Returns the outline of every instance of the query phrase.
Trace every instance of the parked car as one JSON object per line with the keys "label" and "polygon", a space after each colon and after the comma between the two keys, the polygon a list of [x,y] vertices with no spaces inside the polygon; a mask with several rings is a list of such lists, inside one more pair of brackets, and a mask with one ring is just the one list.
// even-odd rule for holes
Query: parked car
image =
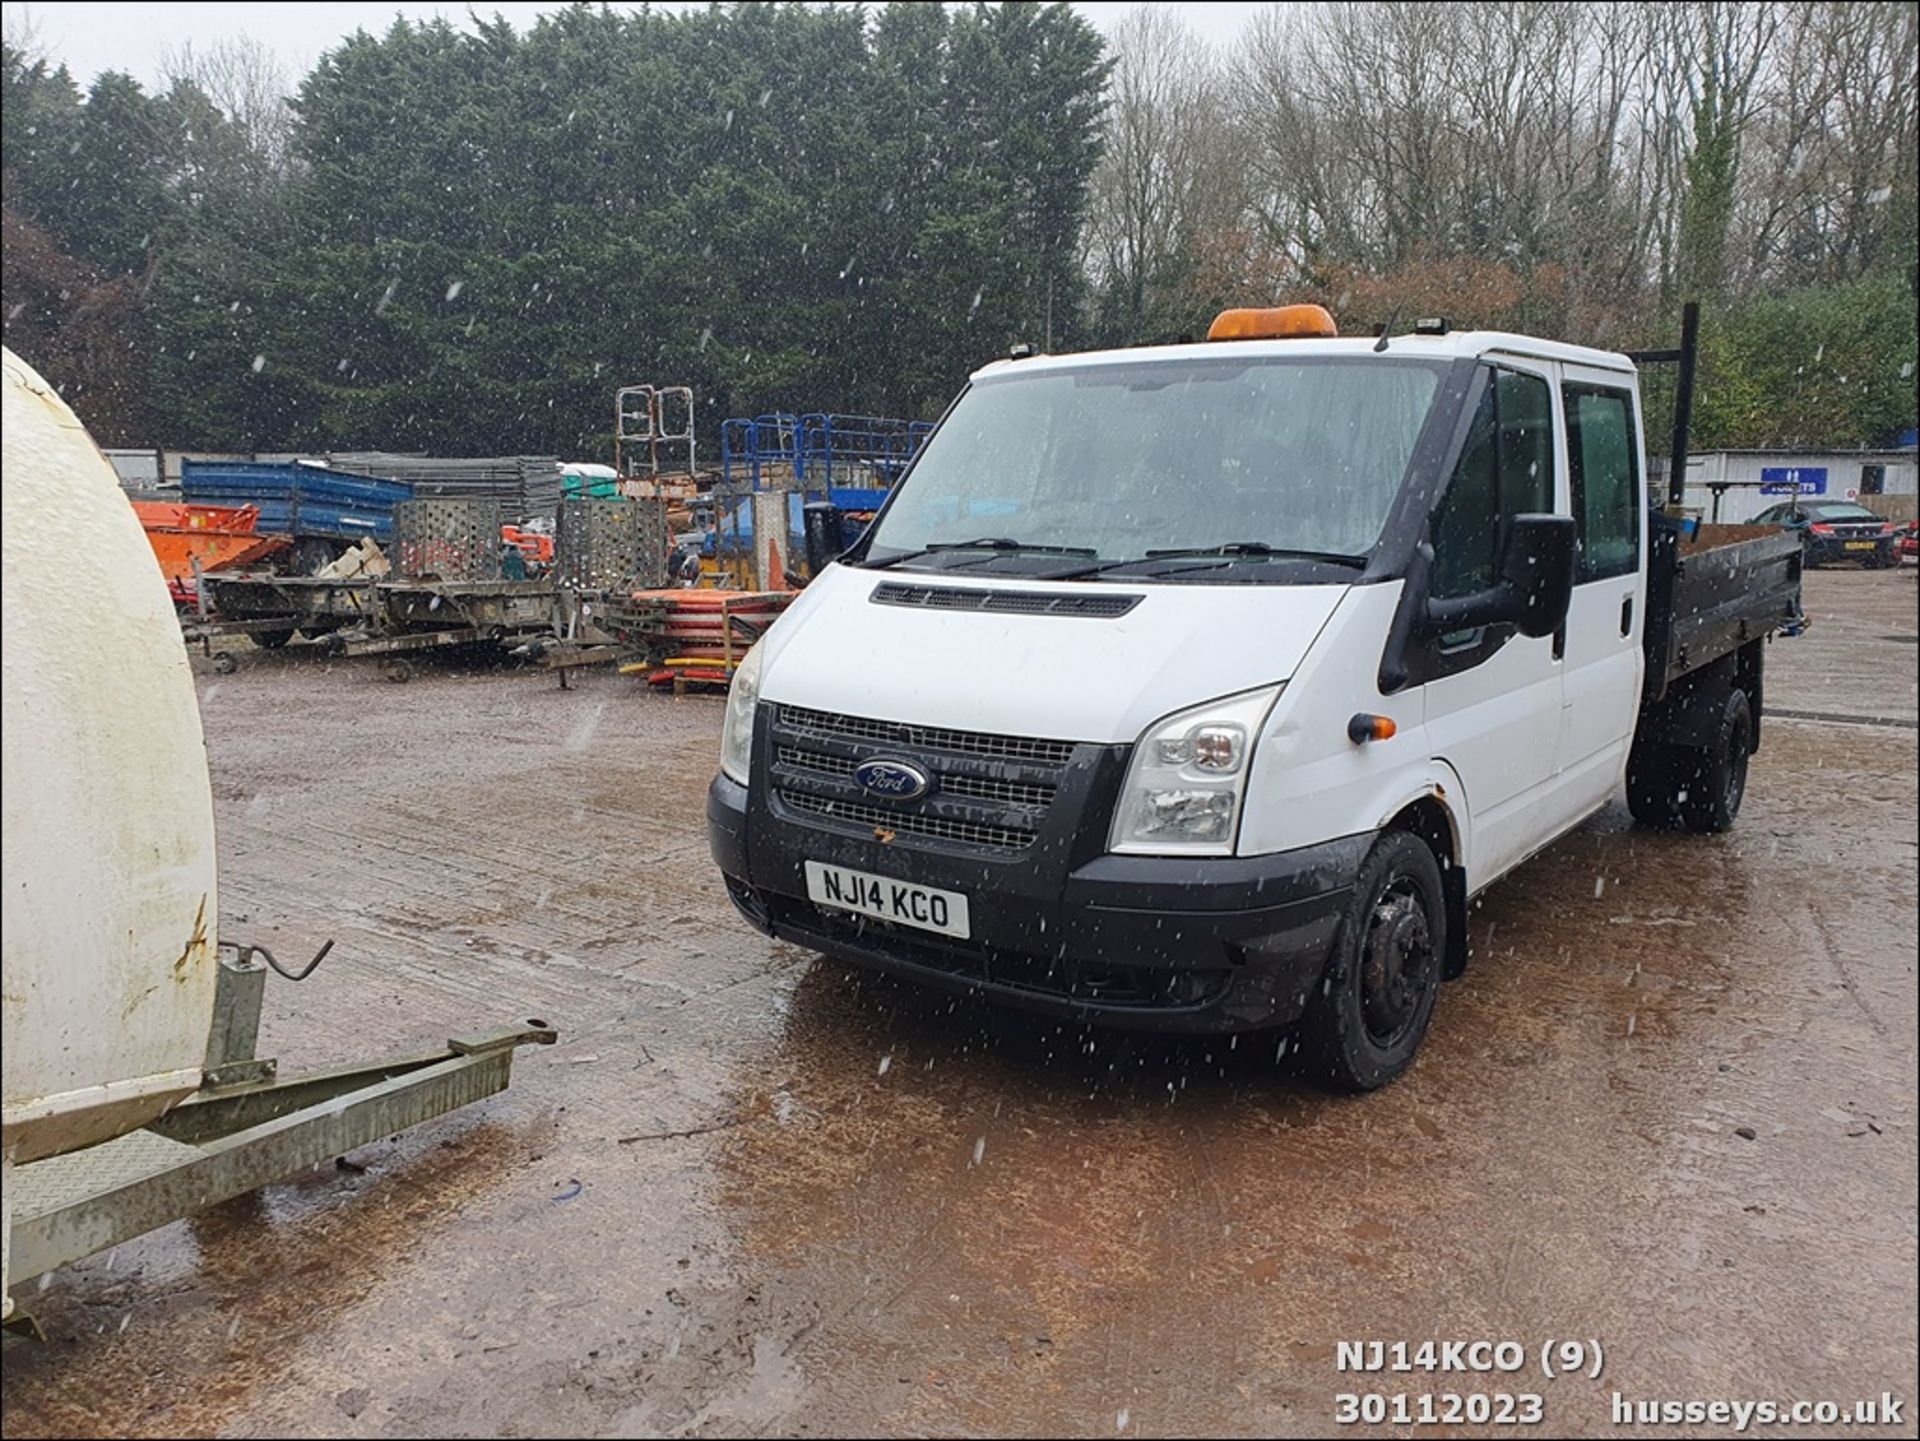
{"label": "parked car", "polygon": [[1865,507],[1847,502],[1794,500],[1771,507],[1753,518],[1754,524],[1780,525],[1801,535],[1807,566],[1840,561],[1857,561],[1876,568],[1896,564],[1896,526]]}
{"label": "parked car", "polygon": [[1899,563],[1903,565],[1920,564],[1920,519],[1913,519],[1905,522],[1896,528],[1896,553]]}

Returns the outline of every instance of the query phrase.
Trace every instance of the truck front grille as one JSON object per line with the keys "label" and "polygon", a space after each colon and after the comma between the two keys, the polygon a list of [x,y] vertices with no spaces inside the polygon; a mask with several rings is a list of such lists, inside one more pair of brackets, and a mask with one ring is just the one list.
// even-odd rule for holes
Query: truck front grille
{"label": "truck front grille", "polygon": [[[919,726],[782,705],[772,708],[772,787],[778,803],[790,813],[868,833],[883,830],[957,848],[1013,854],[1033,846],[1055,801],[1061,779],[1075,751],[1074,743]],[[877,758],[912,762],[932,780],[926,795],[904,801],[873,795],[855,782],[854,773],[863,761]]]}
{"label": "truck front grille", "polygon": [[[1042,811],[1051,806],[1055,795],[1055,786],[948,773],[939,777],[940,794],[968,797],[1003,805],[1020,806]],[[776,749],[777,762],[784,767],[839,777],[850,777],[859,762],[852,757],[814,752],[791,746],[781,746]]]}

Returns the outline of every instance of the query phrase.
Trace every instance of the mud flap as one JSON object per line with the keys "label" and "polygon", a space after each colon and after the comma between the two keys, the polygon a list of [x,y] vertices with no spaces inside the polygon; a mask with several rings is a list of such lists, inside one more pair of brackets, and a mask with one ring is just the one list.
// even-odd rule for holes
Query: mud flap
{"label": "mud flap", "polygon": [[1446,913],[1447,935],[1442,974],[1444,979],[1455,979],[1465,972],[1469,958],[1468,933],[1468,900],[1464,870],[1455,864],[1443,867],[1441,874]]}

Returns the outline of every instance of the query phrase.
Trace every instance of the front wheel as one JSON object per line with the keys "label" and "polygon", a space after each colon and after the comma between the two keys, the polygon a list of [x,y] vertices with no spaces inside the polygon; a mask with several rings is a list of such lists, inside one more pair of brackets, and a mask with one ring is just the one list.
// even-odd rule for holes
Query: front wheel
{"label": "front wheel", "polygon": [[1302,1023],[1301,1047],[1321,1079],[1334,1089],[1352,1092],[1371,1091],[1395,1079],[1409,1066],[1428,1027],[1436,999],[1446,948],[1446,912],[1441,872],[1432,850],[1414,834],[1396,831],[1382,836],[1363,863],[1320,987]]}

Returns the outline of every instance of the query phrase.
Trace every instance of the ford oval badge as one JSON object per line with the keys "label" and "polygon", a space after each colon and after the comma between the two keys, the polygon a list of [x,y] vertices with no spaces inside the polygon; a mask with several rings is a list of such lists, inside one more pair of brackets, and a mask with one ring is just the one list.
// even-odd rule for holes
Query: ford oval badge
{"label": "ford oval badge", "polygon": [[853,771],[853,780],[871,795],[893,800],[913,800],[925,795],[932,786],[932,778],[918,766],[908,761],[880,758],[872,758],[861,763]]}

